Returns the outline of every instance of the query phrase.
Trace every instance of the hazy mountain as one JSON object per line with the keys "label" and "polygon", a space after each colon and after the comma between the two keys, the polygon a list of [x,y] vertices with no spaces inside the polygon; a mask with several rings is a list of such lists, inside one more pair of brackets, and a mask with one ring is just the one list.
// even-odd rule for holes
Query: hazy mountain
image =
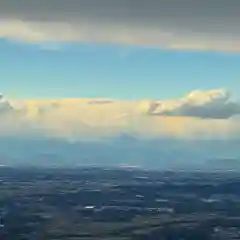
{"label": "hazy mountain", "polygon": [[[213,168],[219,164],[222,168],[227,165],[238,164],[238,159],[240,159],[240,153],[238,149],[240,142],[239,140],[200,140],[196,141],[158,138],[149,140],[145,139],[139,139],[131,136],[121,135],[121,136],[100,141],[89,141],[69,142],[61,140],[51,139],[4,138],[0,139],[0,165],[29,165],[44,166],[53,165],[62,166],[85,165],[112,166],[118,166],[122,164],[127,164],[150,168],[197,168],[208,167],[209,163]],[[228,159],[234,159],[234,163]]]}

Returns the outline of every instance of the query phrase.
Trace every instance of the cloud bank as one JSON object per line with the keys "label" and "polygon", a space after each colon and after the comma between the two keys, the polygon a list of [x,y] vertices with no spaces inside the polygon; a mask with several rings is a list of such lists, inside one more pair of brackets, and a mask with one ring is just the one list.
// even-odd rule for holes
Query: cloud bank
{"label": "cloud bank", "polygon": [[239,136],[240,132],[240,102],[235,102],[230,100],[230,93],[222,89],[207,91],[194,91],[179,99],[173,100],[165,100],[121,101],[105,99],[72,99],[50,100],[34,100],[10,101],[1,96],[0,103],[0,136],[12,135],[19,136],[34,136],[51,137],[65,139],[92,139],[127,134],[145,138],[160,137],[195,138],[235,138]]}
{"label": "cloud bank", "polygon": [[235,0],[222,1],[214,0],[204,0],[200,1],[184,0],[101,0],[44,0],[40,1],[30,0],[22,0],[20,5],[18,0],[2,0],[0,3],[0,37],[10,39],[37,43],[53,41],[54,42],[90,42],[124,44],[155,47],[171,49],[205,50],[228,51],[239,52],[240,48],[240,27],[238,23],[240,22],[240,2]]}

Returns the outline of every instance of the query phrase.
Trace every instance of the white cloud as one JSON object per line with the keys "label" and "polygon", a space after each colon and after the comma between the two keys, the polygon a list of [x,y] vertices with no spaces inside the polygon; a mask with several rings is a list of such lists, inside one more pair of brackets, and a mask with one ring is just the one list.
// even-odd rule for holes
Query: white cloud
{"label": "white cloud", "polygon": [[236,102],[231,102],[230,99],[230,93],[229,93],[223,89],[217,89],[219,90],[207,91],[193,91],[183,98],[178,100],[164,101],[160,101],[153,103],[149,107],[148,114],[151,115],[174,116],[183,116],[203,118],[218,119],[225,119],[240,114],[240,103]]}
{"label": "white cloud", "polygon": [[7,114],[13,111],[14,111],[14,110],[9,101],[7,101],[1,94],[0,97],[0,114],[5,114],[5,113]]}
{"label": "white cloud", "polygon": [[84,22],[51,22],[43,21],[45,22],[28,21],[19,19],[3,20],[0,19],[0,37],[8,39],[37,44],[43,46],[47,49],[47,45],[54,49],[59,49],[60,47],[59,43],[73,43],[71,42],[79,43],[83,42],[98,43],[108,43],[130,45],[134,45],[146,47],[161,48],[176,50],[192,50],[209,51],[207,50],[230,52],[239,52],[240,50],[239,39],[228,39],[219,41],[219,38],[209,39],[205,36],[193,39],[190,33],[184,36],[180,35],[177,31],[173,30],[171,32],[160,28],[151,28],[145,29],[140,27],[130,26],[123,26],[117,24],[114,26],[110,24],[104,24],[99,26],[95,24]]}
{"label": "white cloud", "polygon": [[158,101],[145,100],[141,101],[119,101],[100,99],[81,99],[45,100],[32,100],[14,101],[0,100],[0,108],[4,110],[0,112],[0,135],[26,135],[43,136],[63,138],[91,138],[112,136],[126,133],[144,137],[155,137],[170,136],[183,138],[222,137],[230,138],[239,136],[240,132],[240,120],[239,103],[235,102],[229,102],[230,94],[223,90],[214,90],[210,91],[195,91],[187,95],[182,99],[171,101],[166,100]]}

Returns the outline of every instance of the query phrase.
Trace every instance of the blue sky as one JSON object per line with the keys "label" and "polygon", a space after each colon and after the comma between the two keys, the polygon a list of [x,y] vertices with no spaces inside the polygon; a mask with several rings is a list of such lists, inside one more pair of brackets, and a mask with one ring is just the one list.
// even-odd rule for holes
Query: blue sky
{"label": "blue sky", "polygon": [[105,97],[117,99],[134,99],[151,98],[155,99],[174,98],[178,98],[187,93],[196,89],[207,90],[222,87],[231,91],[234,97],[239,99],[240,85],[240,71],[239,67],[240,59],[240,54],[234,53],[218,53],[211,51],[178,51],[162,50],[158,48],[133,47],[124,45],[96,44],[82,43],[65,45],[55,49],[47,48],[47,45],[43,46],[6,40],[2,39],[0,42],[0,56],[1,92],[5,95],[16,98],[38,98]]}
{"label": "blue sky", "polygon": [[[126,135],[141,139],[169,138],[198,140],[198,139],[225,140],[239,139],[240,133],[240,43],[240,1],[228,0],[227,4],[223,1],[137,0],[117,1],[111,0],[70,0],[66,1],[52,0],[20,0],[6,0],[0,2],[0,90],[5,97],[0,97],[0,139],[9,136],[25,138],[61,139],[65,141],[113,139],[117,136]],[[226,157],[239,155],[239,149],[235,146],[233,150],[227,146]],[[112,98],[112,102],[101,99],[95,100],[85,98]],[[170,151],[172,147],[165,143],[164,147]],[[183,150],[189,153],[189,148],[184,144]],[[94,147],[88,150],[96,153]],[[153,148],[160,149],[157,143]],[[223,148],[217,142],[217,148]],[[205,153],[199,148],[199,153]],[[206,153],[212,152],[207,148]]]}

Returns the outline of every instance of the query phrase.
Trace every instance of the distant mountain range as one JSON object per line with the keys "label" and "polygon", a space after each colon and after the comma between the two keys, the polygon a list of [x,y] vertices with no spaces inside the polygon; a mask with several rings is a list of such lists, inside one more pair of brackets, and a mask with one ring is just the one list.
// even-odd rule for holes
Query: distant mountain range
{"label": "distant mountain range", "polygon": [[109,166],[132,165],[152,169],[180,169],[204,168],[223,169],[240,168],[240,153],[239,148],[240,144],[240,140],[198,140],[193,141],[187,140],[158,138],[154,139],[140,139],[127,135],[122,135],[117,137],[105,139],[101,141],[88,141],[70,142],[62,140],[50,139],[4,138],[0,139],[0,165],[8,165],[15,166],[22,165],[45,166],[87,166],[91,165],[98,166]]}

